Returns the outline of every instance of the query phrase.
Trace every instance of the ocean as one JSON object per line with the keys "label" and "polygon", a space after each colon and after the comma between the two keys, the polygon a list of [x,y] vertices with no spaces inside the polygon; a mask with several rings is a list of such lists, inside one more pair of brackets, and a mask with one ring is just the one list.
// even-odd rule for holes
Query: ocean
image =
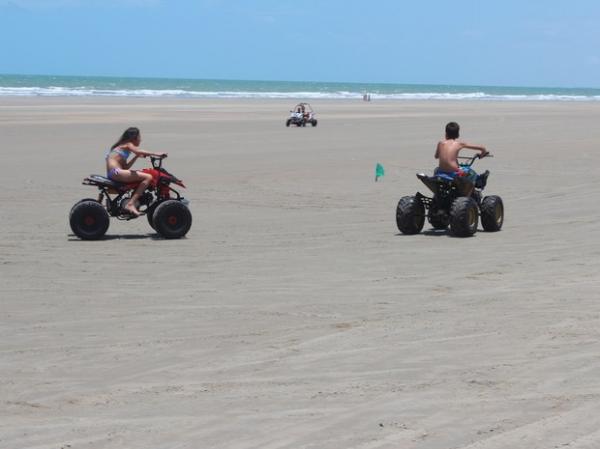
{"label": "ocean", "polygon": [[267,81],[141,78],[72,76],[11,75],[0,75],[0,96],[45,96],[58,97],[62,96],[147,97],[213,98],[238,98],[325,99],[362,99],[364,94],[369,93],[371,100],[465,100],[480,101],[484,100],[525,101],[600,101],[600,88],[562,88],[438,85],[359,83],[327,82]]}

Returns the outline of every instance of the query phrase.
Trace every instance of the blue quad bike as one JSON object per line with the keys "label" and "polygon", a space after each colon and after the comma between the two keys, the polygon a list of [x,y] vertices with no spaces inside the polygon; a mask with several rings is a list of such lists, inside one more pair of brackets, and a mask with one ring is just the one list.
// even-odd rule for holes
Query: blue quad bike
{"label": "blue quad bike", "polygon": [[450,229],[451,234],[458,237],[466,237],[473,236],[477,230],[480,216],[483,229],[488,232],[496,232],[501,229],[504,219],[504,209],[502,199],[497,195],[483,196],[483,191],[486,185],[489,171],[476,176],[471,168],[475,160],[480,159],[480,154],[470,157],[459,157],[459,164],[462,170],[473,175],[453,178],[443,175],[428,176],[424,174],[416,174],[433,194],[431,198],[418,192],[413,196],[406,196],[401,198],[396,208],[396,221],[399,231],[404,234],[417,234],[421,232],[426,218],[434,229],[441,230]]}

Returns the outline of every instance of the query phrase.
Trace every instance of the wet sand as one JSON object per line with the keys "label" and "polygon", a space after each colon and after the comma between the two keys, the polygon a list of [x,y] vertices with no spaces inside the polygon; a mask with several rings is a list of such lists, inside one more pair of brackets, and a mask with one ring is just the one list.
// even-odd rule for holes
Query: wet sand
{"label": "wet sand", "polygon": [[[0,187],[0,447],[13,449],[146,448],[361,448],[477,449],[570,447],[579,449],[600,447],[600,258],[599,229],[600,103],[450,102],[388,102],[316,101],[317,128],[284,128],[291,101],[0,98],[0,152],[3,164]],[[74,201],[96,194],[80,181],[92,172],[102,174],[104,152],[127,126],[140,126],[146,149],[170,153],[164,165],[186,183],[194,222],[185,240],[158,240],[144,218],[126,223],[112,220],[106,240],[82,243],[72,235],[66,217]],[[419,236],[400,236],[394,223],[398,198],[425,189],[414,173],[432,170],[435,144],[450,119],[461,123],[463,139],[487,145],[496,158],[481,161],[475,169],[491,171],[486,192],[503,197],[507,217],[502,231],[460,240],[427,227]],[[374,183],[375,163],[382,162],[387,172],[382,182]]]}

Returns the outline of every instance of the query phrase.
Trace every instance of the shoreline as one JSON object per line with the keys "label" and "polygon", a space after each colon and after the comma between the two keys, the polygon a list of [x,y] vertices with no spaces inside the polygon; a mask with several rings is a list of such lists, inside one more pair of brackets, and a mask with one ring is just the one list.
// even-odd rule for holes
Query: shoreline
{"label": "shoreline", "polygon": [[237,99],[252,98],[281,98],[285,99],[302,98],[309,100],[332,99],[343,99],[360,100],[364,94],[369,94],[373,100],[418,100],[422,99],[447,100],[556,101],[600,101],[600,88],[586,87],[501,86],[491,85],[459,85],[441,84],[342,82],[239,80],[115,77],[73,76],[55,76],[33,75],[28,76],[12,75],[0,75],[0,95],[53,96],[84,96],[167,97],[214,99],[225,97]]}
{"label": "shoreline", "polygon": [[198,101],[211,102],[228,101],[303,102],[333,102],[364,103],[408,103],[412,102],[469,103],[507,103],[511,104],[532,103],[575,103],[579,104],[600,103],[600,96],[569,98],[563,98],[559,96],[555,98],[452,98],[378,98],[371,93],[371,100],[365,101],[360,97],[335,98],[321,97],[307,97],[302,95],[276,98],[272,97],[216,96],[187,96],[133,95],[4,95],[0,94],[0,101],[27,99],[32,100],[53,100],[68,99],[85,101],[98,100],[128,100],[137,101],[141,100],[156,101]]}
{"label": "shoreline", "polygon": [[0,107],[25,103],[42,106],[46,104],[84,105],[93,104],[135,105],[170,104],[194,104],[201,105],[222,104],[226,105],[245,104],[283,104],[291,107],[300,102],[306,102],[311,104],[326,104],[352,107],[375,108],[379,106],[400,105],[413,105],[470,106],[501,106],[505,108],[524,106],[556,107],[565,106],[586,107],[600,104],[600,100],[587,100],[583,101],[573,100],[498,100],[494,99],[476,100],[434,99],[380,99],[367,102],[360,99],[335,99],[331,98],[309,99],[300,97],[296,98],[200,98],[178,97],[131,97],[109,96],[0,96]]}

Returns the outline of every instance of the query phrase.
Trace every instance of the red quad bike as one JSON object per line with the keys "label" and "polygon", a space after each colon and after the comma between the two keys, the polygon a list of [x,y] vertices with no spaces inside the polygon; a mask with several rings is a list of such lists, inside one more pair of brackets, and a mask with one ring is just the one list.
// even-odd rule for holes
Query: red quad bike
{"label": "red quad bike", "polygon": [[[188,206],[189,202],[180,195],[170,184],[175,184],[185,188],[184,183],[162,167],[162,157],[150,157],[153,168],[146,168],[141,171],[152,175],[152,180],[148,187],[141,195],[138,208],[146,216],[151,227],[161,236],[168,239],[177,239],[186,235],[192,225],[192,216]],[[102,238],[105,234],[109,226],[109,215],[121,220],[129,220],[137,218],[124,209],[139,183],[122,184],[99,175],[91,175],[83,180],[82,184],[97,187],[100,192],[97,199],[86,198],[77,202],[72,208],[69,215],[69,220],[72,231],[78,237],[84,240],[94,240]]]}

